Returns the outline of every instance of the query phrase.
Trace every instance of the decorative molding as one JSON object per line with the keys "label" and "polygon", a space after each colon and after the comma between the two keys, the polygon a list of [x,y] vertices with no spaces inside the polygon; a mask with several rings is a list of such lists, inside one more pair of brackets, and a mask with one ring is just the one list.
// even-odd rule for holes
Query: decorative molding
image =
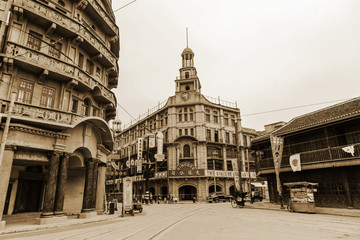
{"label": "decorative molding", "polygon": [[[54,138],[65,139],[71,135],[69,134],[54,132],[42,129],[31,127],[20,124],[12,124],[11,123],[10,128],[13,131],[17,131],[41,136]],[[3,124],[2,126],[1,124],[1,128],[4,128]]]}

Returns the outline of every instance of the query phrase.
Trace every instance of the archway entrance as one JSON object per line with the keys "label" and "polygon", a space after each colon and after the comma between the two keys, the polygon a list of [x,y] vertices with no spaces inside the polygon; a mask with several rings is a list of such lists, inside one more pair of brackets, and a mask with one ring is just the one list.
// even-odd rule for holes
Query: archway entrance
{"label": "archway entrance", "polygon": [[230,187],[229,190],[230,195],[232,195],[233,197],[235,189],[234,185]]}
{"label": "archway entrance", "polygon": [[168,190],[167,186],[162,186],[160,189],[161,198],[164,199],[165,196],[166,198],[168,194]]}
{"label": "archway entrance", "polygon": [[[214,189],[214,185],[211,185],[209,188],[209,194],[215,192]],[[222,187],[218,185],[216,185],[216,192],[222,192]]]}
{"label": "archway entrance", "polygon": [[187,185],[179,188],[179,200],[191,200],[195,197],[196,199],[197,195],[197,191],[196,187],[188,185]]}

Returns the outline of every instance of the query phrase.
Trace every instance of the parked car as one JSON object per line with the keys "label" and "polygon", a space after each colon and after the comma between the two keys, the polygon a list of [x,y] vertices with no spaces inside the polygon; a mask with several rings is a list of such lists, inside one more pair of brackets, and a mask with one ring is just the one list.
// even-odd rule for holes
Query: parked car
{"label": "parked car", "polygon": [[229,195],[225,195],[225,193],[221,192],[213,192],[212,194],[211,192],[207,198],[207,200],[209,203],[223,201],[223,202],[227,201],[230,201],[232,198],[233,197]]}

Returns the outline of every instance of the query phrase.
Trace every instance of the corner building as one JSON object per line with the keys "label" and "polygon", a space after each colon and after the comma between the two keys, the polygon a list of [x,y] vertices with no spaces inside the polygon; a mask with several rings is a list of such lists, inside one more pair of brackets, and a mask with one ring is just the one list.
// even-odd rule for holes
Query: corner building
{"label": "corner building", "polygon": [[[61,0],[14,0],[12,1],[0,1],[1,38],[0,99],[0,112],[1,122],[0,137],[6,142],[0,170],[0,222],[3,214],[8,215],[30,212],[39,212],[40,219],[54,219],[58,216],[102,212],[105,182],[106,158],[113,148],[113,138],[107,122],[116,116],[116,98],[111,89],[118,85],[119,32],[111,6],[111,0],[83,0],[79,1]],[[11,118],[10,124],[6,126],[6,120]],[[11,107],[11,97],[14,96],[14,103]],[[7,135],[5,129],[9,130]]]}
{"label": "corner building", "polygon": [[[150,111],[144,117],[122,131],[116,140],[120,145],[120,167],[134,169],[129,172],[137,174],[133,176],[134,184],[134,194],[140,196],[147,190],[157,196],[175,196],[180,200],[191,200],[194,196],[200,201],[205,201],[209,193],[213,192],[216,185],[216,191],[231,194],[234,190],[234,177],[238,176],[236,140],[239,139],[240,150],[239,154],[244,167],[244,173],[247,166],[245,152],[243,130],[241,126],[240,111],[236,104],[223,101],[218,98],[205,97],[201,92],[201,86],[194,63],[194,52],[189,48],[185,48],[181,54],[182,64],[180,75],[175,81],[175,95],[168,98],[168,100]],[[164,158],[159,161],[155,159],[159,145],[153,148],[147,137],[160,132],[164,135],[163,150]],[[142,174],[136,173],[136,163],[142,157],[138,155],[138,138],[144,138],[143,161],[149,165],[143,165]],[[146,169],[149,169],[149,174],[142,175]],[[113,183],[110,179],[108,183],[110,188]],[[255,176],[255,171],[250,175]]]}

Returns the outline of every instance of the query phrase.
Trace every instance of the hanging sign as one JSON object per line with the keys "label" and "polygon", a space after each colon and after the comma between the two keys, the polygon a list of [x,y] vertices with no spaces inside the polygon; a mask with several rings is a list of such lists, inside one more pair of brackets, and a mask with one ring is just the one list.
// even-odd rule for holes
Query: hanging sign
{"label": "hanging sign", "polygon": [[143,157],[143,138],[138,138],[138,149],[137,158],[140,159]]}
{"label": "hanging sign", "polygon": [[142,173],[142,159],[137,159],[136,162],[137,162],[136,167],[137,165],[137,173]]}
{"label": "hanging sign", "polygon": [[290,156],[289,161],[291,167],[294,173],[296,171],[301,171],[301,167],[300,154],[295,154]]}

